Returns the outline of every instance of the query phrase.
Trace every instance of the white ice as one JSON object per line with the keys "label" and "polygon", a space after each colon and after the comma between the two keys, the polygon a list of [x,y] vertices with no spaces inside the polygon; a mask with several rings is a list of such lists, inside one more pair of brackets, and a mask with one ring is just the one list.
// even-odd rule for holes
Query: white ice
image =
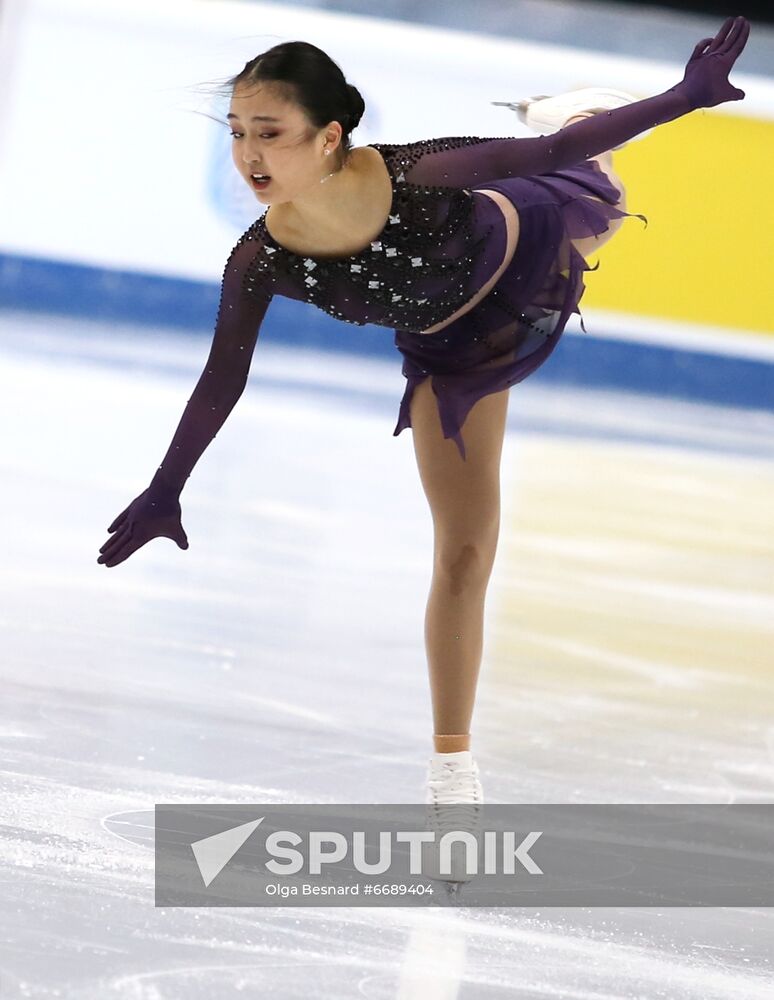
{"label": "white ice", "polygon": [[[154,908],[152,810],[155,802],[422,802],[431,728],[422,627],[432,559],[431,520],[414,461],[410,430],[392,437],[403,382],[398,354],[392,363],[297,351],[259,342],[247,391],[189,479],[181,501],[190,549],[158,538],[113,569],[96,563],[110,521],[144,488],[163,456],[207,354],[208,337],[6,312],[0,318],[0,366],[3,690],[0,997],[143,1000],[243,997],[429,1000],[508,998],[766,1000],[774,995],[772,910],[732,908]],[[487,600],[487,634],[472,731],[486,796],[491,802],[772,802],[774,795],[773,413],[528,382],[512,390],[503,460],[501,541]]]}

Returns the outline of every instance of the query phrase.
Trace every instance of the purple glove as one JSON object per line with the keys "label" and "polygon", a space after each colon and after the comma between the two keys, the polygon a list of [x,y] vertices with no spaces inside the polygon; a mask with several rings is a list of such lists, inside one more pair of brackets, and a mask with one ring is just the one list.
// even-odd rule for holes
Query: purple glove
{"label": "purple glove", "polygon": [[733,86],[728,80],[728,74],[744,48],[750,32],[750,23],[744,16],[728,17],[714,38],[705,38],[697,44],[686,66],[684,78],[675,88],[686,96],[693,109],[715,106],[727,101],[740,100],[745,97],[745,92]]}
{"label": "purple glove", "polygon": [[181,507],[178,497],[171,493],[150,487],[133,500],[129,506],[117,516],[107,530],[116,534],[102,545],[97,563],[112,567],[122,562],[152,538],[165,537],[172,539],[181,549],[188,549],[189,543],[181,522]]}

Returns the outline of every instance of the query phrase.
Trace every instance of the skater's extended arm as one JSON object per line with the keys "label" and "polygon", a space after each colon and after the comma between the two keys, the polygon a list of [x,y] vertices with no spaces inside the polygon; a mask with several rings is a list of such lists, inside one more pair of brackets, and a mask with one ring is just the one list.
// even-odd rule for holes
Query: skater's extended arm
{"label": "skater's extended arm", "polygon": [[211,348],[202,373],[184,410],[167,452],[146,490],[118,515],[107,530],[115,534],[101,547],[98,562],[113,566],[122,561],[153,537],[170,537],[183,549],[189,546],[181,522],[180,494],[197,461],[223,425],[245,388],[260,327],[271,299],[261,275],[250,278],[250,269],[261,246],[255,240],[240,240],[233,250],[224,270],[217,321]]}
{"label": "skater's extended arm", "polygon": [[167,451],[150,484],[150,489],[178,497],[196,463],[222,426],[244,391],[261,324],[271,299],[270,294],[262,292],[260,283],[256,282],[249,294],[244,288],[244,277],[257,250],[255,241],[245,241],[234,248],[225,267],[216,327],[209,355]]}
{"label": "skater's extended arm", "polygon": [[500,178],[536,175],[573,166],[590,157],[610,149],[657,125],[671,121],[696,109],[744,98],[745,93],[728,82],[728,73],[745,46],[751,26],[744,17],[728,18],[715,37],[700,40],[687,63],[683,80],[665,92],[604,113],[595,114],[549,135],[532,138],[501,138],[455,137],[422,141],[406,144],[404,157],[411,164],[404,169],[405,178],[410,184],[464,187]]}

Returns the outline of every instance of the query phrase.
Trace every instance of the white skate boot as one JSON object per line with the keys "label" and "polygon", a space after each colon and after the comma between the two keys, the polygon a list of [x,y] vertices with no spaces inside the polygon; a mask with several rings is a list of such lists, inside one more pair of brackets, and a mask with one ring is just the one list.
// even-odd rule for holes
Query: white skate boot
{"label": "white skate boot", "polygon": [[430,877],[455,882],[469,881],[472,876],[465,871],[465,845],[461,842],[454,845],[451,854],[451,865],[449,873],[441,873],[439,845],[442,836],[452,830],[468,831],[476,836],[480,833],[483,795],[478,766],[474,760],[471,751],[461,751],[453,753],[434,753],[430,758],[427,783],[426,807],[427,829],[435,833],[435,843],[429,852],[432,859],[432,870],[428,873]]}
{"label": "white skate boot", "polygon": [[[570,118],[586,113],[597,113],[615,109],[640,100],[625,92],[608,88],[585,88],[553,96],[539,95],[513,102],[492,101],[494,105],[507,107],[515,111],[520,120],[531,130],[541,134],[552,134],[560,130]],[[652,127],[632,138],[640,139],[652,132]],[[612,148],[616,150],[624,148],[631,139]]]}

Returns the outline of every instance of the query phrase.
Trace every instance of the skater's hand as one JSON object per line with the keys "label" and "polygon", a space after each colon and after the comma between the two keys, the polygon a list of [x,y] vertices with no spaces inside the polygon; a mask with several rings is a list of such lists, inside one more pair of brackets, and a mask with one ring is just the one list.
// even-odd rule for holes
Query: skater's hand
{"label": "skater's hand", "polygon": [[715,37],[703,39],[697,44],[686,66],[684,78],[677,87],[688,99],[693,108],[712,107],[727,101],[742,100],[746,92],[733,86],[728,79],[728,74],[744,48],[750,32],[750,23],[744,16],[728,17]]}
{"label": "skater's hand", "polygon": [[148,488],[117,516],[107,530],[116,533],[102,545],[97,562],[112,567],[122,562],[152,538],[165,537],[172,539],[182,550],[190,547],[181,520],[181,506],[177,497],[166,495]]}

